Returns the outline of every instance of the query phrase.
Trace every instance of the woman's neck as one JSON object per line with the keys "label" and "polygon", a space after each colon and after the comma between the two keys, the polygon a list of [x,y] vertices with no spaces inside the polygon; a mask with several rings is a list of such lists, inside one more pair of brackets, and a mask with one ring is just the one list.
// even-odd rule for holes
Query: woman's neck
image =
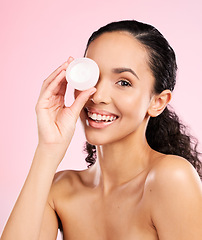
{"label": "woman's neck", "polygon": [[134,178],[148,167],[151,160],[151,156],[154,152],[149,146],[146,140],[145,135],[140,136],[139,134],[132,134],[119,141],[115,142],[105,145],[101,146],[97,146],[97,155],[98,159],[94,167],[96,174],[96,181],[98,185],[102,186],[105,192],[108,192],[115,187],[123,184],[133,179]]}

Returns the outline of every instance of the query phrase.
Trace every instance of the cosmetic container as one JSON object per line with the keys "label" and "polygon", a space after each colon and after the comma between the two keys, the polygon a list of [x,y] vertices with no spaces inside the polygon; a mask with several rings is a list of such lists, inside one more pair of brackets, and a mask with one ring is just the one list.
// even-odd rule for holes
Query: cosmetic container
{"label": "cosmetic container", "polygon": [[89,58],[77,58],[70,63],[66,71],[66,78],[69,84],[74,88],[81,91],[86,90],[96,85],[97,82],[99,78],[99,68],[95,61]]}

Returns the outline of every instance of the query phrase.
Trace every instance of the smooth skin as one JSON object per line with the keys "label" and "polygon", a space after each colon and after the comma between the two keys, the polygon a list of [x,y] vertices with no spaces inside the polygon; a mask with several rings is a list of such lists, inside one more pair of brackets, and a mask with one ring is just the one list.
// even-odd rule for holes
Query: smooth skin
{"label": "smooth skin", "polygon": [[[58,224],[56,212],[62,222],[65,240],[163,240],[200,240],[202,235],[202,187],[201,182],[195,170],[188,161],[180,157],[158,153],[150,148],[144,136],[149,118],[157,116],[164,110],[171,98],[171,93],[168,89],[157,95],[153,93],[154,79],[148,65],[148,55],[144,47],[128,33],[122,32],[104,33],[90,44],[86,56],[96,61],[100,69],[100,78],[95,88],[83,92],[75,91],[76,100],[70,108],[64,107],[64,96],[66,89],[65,70],[72,59],[71,58],[46,79],[43,85],[36,109],[39,133],[39,142],[28,177],[2,235],[2,240],[19,239],[34,240],[38,239],[49,240],[56,239]],[[71,140],[79,114],[84,127],[86,137],[89,142],[96,145],[98,158],[94,166],[84,171],[64,171],[55,174],[57,167],[62,160]],[[106,127],[100,127],[86,116],[86,108],[95,113],[115,114],[118,118]],[[133,69],[135,75],[128,71],[120,72],[120,68]]]}

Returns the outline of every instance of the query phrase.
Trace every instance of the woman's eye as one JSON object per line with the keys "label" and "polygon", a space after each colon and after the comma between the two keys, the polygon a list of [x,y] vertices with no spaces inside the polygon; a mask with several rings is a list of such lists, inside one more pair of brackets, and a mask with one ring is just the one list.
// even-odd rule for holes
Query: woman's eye
{"label": "woman's eye", "polygon": [[131,87],[132,85],[129,81],[125,80],[121,80],[117,82],[117,84],[123,87]]}

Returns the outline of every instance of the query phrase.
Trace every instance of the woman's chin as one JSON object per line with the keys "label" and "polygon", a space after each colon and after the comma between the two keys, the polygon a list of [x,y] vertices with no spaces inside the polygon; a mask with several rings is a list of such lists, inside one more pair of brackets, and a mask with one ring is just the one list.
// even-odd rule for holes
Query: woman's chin
{"label": "woman's chin", "polygon": [[103,145],[104,144],[103,141],[101,141],[97,139],[90,137],[86,137],[86,140],[89,144],[97,146],[99,145]]}
{"label": "woman's chin", "polygon": [[89,144],[99,146],[104,145],[109,143],[109,140],[105,139],[102,137],[98,137],[98,135],[94,134],[90,133],[92,134],[85,134],[86,138],[86,140]]}

